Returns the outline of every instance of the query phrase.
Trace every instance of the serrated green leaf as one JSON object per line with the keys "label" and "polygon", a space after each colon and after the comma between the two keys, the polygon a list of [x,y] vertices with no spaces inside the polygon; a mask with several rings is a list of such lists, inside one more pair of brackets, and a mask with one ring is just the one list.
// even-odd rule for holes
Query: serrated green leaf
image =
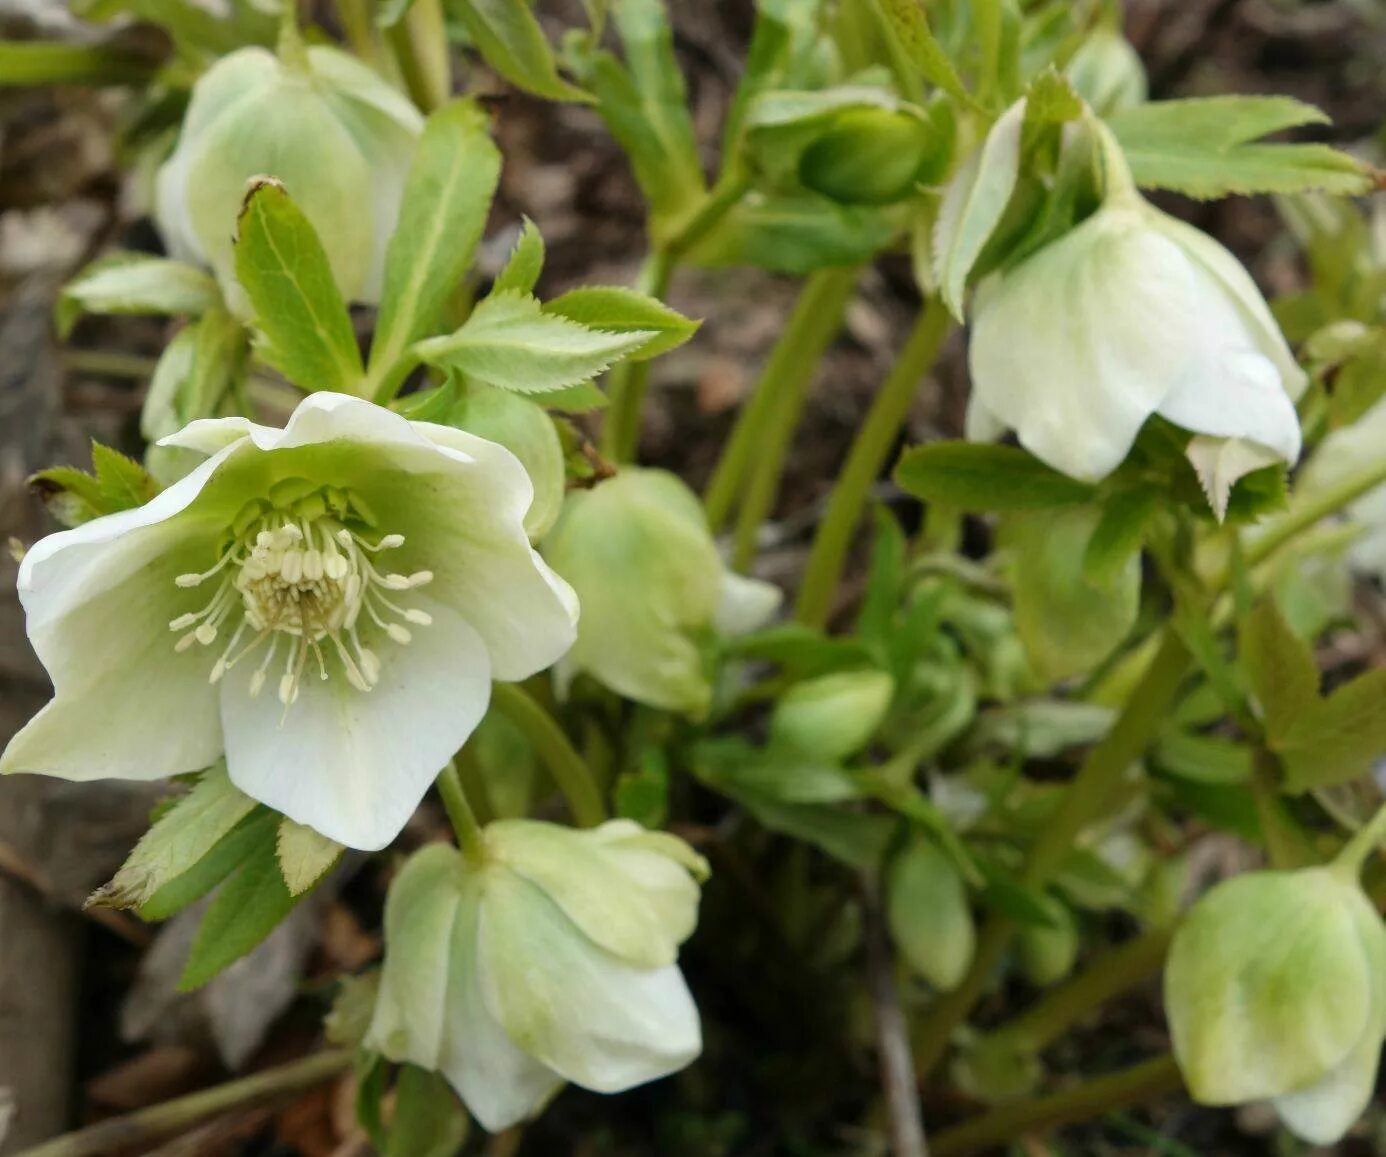
{"label": "serrated green leaf", "polygon": [[1137,486],[1116,493],[1104,504],[1102,516],[1086,549],[1083,562],[1083,575],[1088,581],[1102,583],[1111,580],[1134,554],[1141,549],[1147,525],[1157,508],[1161,492],[1150,486]]}
{"label": "serrated green leaf", "polygon": [[214,277],[203,270],[178,261],[124,252],[104,258],[88,266],[64,286],[55,309],[55,320],[60,336],[66,337],[77,319],[82,313],[139,315],[156,314],[196,316],[222,302]]}
{"label": "serrated green leaf", "polygon": [[988,133],[981,147],[967,160],[949,184],[942,201],[934,233],[935,276],[943,300],[953,314],[961,320],[967,280],[983,250],[1000,223],[1018,182],[1026,104],[1019,102],[1003,114]]}
{"label": "serrated green leaf", "polygon": [[310,828],[285,818],[279,826],[276,844],[276,852],[283,880],[290,894],[296,897],[308,891],[321,880],[340,858],[344,850],[343,846]]}
{"label": "serrated green leaf", "polygon": [[256,828],[256,837],[240,865],[218,890],[202,919],[179,984],[179,991],[190,991],[203,985],[258,946],[303,898],[291,894],[284,881],[276,851],[277,825]]}
{"label": "serrated green leaf", "polygon": [[903,454],[893,473],[896,482],[906,491],[924,501],[973,512],[992,512],[1040,509],[1077,504],[1092,500],[1094,488],[1053,470],[1022,449],[1007,446],[953,441],[946,441],[914,447]]}
{"label": "serrated green leaf", "polygon": [[591,102],[590,94],[562,79],[558,72],[553,52],[538,21],[528,5],[520,0],[448,0],[449,11],[460,21],[484,58],[501,75],[521,89],[547,99],[562,101]]}
{"label": "serrated green leaf", "polygon": [[1107,121],[1123,150],[1138,185],[1175,190],[1195,198],[1210,199],[1231,194],[1321,192],[1352,195],[1368,192],[1372,182],[1363,166],[1347,154],[1322,144],[1252,144],[1268,133],[1309,124],[1326,123],[1327,118],[1312,106],[1284,97],[1232,96],[1157,102],[1134,106],[1116,113]]}
{"label": "serrated green leaf", "polygon": [[1282,760],[1287,788],[1295,792],[1347,782],[1367,772],[1386,750],[1386,669],[1377,669],[1361,675],[1303,712],[1272,745]]}
{"label": "serrated green leaf", "polygon": [[1083,100],[1069,78],[1051,66],[1037,76],[1030,84],[1026,94],[1025,124],[1030,131],[1041,126],[1062,124],[1082,117],[1085,108]]}
{"label": "serrated green leaf", "polygon": [[189,792],[177,800],[142,837],[115,876],[88,899],[87,907],[133,908],[146,904],[163,887],[190,870],[257,806],[256,802],[232,785],[223,762],[207,771]]}
{"label": "serrated green leaf", "polygon": [[55,466],[37,472],[28,479],[28,484],[38,495],[51,515],[65,527],[74,527],[105,514],[102,491],[95,477],[74,467]]}
{"label": "serrated green leaf", "polygon": [[769,195],[753,191],[729,211],[721,224],[688,253],[688,261],[705,266],[749,265],[777,272],[806,275],[828,266],[850,266],[865,261],[890,242],[897,232],[893,216],[876,206],[846,206],[818,194]]}
{"label": "serrated green leaf", "polygon": [[422,361],[465,374],[470,380],[521,393],[537,393],[557,390],[589,380],[658,335],[645,329],[616,334],[593,330],[558,315],[543,313],[537,298],[508,291],[488,297],[479,303],[466,323],[454,334],[421,342],[413,348]]}
{"label": "serrated green leaf", "polygon": [[950,57],[934,35],[926,18],[922,0],[878,0],[880,8],[909,60],[925,80],[967,104],[972,104],[971,99]]}
{"label": "serrated green leaf", "polygon": [[565,293],[543,305],[543,313],[565,317],[589,328],[611,333],[647,332],[653,335],[647,342],[626,355],[632,361],[646,360],[682,345],[696,332],[701,323],[683,316],[657,299],[624,287],[586,286]]}
{"label": "serrated green leaf", "polygon": [[529,218],[524,217],[520,234],[505,267],[497,277],[492,287],[492,293],[514,292],[531,295],[542,271],[545,259],[545,248],[543,240],[537,228]]}
{"label": "serrated green leaf", "polygon": [[501,157],[490,135],[487,114],[472,100],[457,100],[435,111],[427,120],[406,183],[397,227],[388,244],[381,304],[369,360],[370,376],[377,397],[392,394],[407,370],[406,351],[411,344],[434,329],[445,304],[471,264],[499,180]]}
{"label": "serrated green leaf", "polygon": [[137,910],[143,920],[154,921],[166,919],[203,897],[224,880],[258,848],[268,842],[272,845],[279,817],[267,808],[260,807],[255,809],[219,841],[189,869],[162,886]]}
{"label": "serrated green leaf", "polygon": [[279,183],[265,178],[249,190],[240,214],[235,249],[237,279],[246,292],[256,316],[257,355],[306,391],[326,390],[350,394],[360,391],[363,369],[351,321],[322,246],[310,222]]}
{"label": "serrated green leaf", "polygon": [[104,508],[108,513],[137,508],[145,504],[159,492],[160,487],[141,464],[112,448],[94,441],[92,445],[93,470],[104,501]]}
{"label": "serrated green leaf", "polygon": [[1302,715],[1314,708],[1319,698],[1320,673],[1311,646],[1291,630],[1274,598],[1269,596],[1262,599],[1241,625],[1239,636],[1239,655],[1251,689],[1260,705],[1268,736],[1272,744],[1284,738]]}

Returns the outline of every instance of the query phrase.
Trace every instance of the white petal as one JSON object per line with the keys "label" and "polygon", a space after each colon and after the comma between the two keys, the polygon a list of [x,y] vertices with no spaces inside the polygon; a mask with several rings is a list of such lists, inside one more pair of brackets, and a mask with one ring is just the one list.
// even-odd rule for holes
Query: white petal
{"label": "white petal", "polygon": [[970,442],[997,442],[1009,432],[1009,427],[987,409],[979,394],[974,391],[969,397],[965,415],[964,436]]}
{"label": "white petal", "polygon": [[696,1007],[676,965],[650,970],[631,967],[590,941],[539,888],[517,876],[498,872],[488,878],[482,900],[478,952],[481,988],[485,1003],[518,1046],[572,1082],[599,1092],[618,1092],[675,1072],[689,1064],[701,1052],[701,1035]]}
{"label": "white petal", "polygon": [[[648,969],[674,963],[678,945],[692,930],[686,921],[690,891],[695,923],[699,889],[684,868],[653,853],[621,852],[606,841],[593,839],[593,833],[530,820],[507,820],[490,825],[485,836],[496,857],[510,869],[540,888],[587,937],[621,959]],[[666,890],[669,873],[681,878],[682,894],[677,884]],[[647,881],[639,876],[636,867],[653,872]],[[666,917],[665,901],[671,901]]]}
{"label": "white petal", "polygon": [[761,627],[772,619],[783,601],[783,592],[775,584],[742,576],[728,570],[723,574],[719,603],[713,619],[714,628],[724,636],[733,637],[749,633]]}
{"label": "white petal", "polygon": [[1096,482],[1122,462],[1144,422],[1186,372],[1191,356],[1183,337],[1197,321],[1195,269],[1175,244],[1146,226],[1138,210],[1107,208],[1005,274],[987,279],[977,297],[969,358],[974,385],[982,405],[1000,422],[1016,430],[1021,443],[1042,461],[1076,478]]}
{"label": "white petal", "polygon": [[1273,1099],[1272,1103],[1288,1128],[1300,1138],[1320,1147],[1334,1145],[1362,1115],[1373,1096],[1382,1043],[1380,1030],[1367,1027],[1361,1040],[1345,1058],[1316,1083]]}
{"label": "white petal", "polygon": [[210,455],[249,436],[257,446],[278,436],[279,431],[271,427],[260,425],[241,416],[220,418],[206,418],[194,420],[181,429],[158,440],[158,446],[181,448]]}
{"label": "white petal", "polygon": [[1248,329],[1254,334],[1257,347],[1275,366],[1283,388],[1292,400],[1297,400],[1308,385],[1308,376],[1298,364],[1262,295],[1247,271],[1231,253],[1211,237],[1186,223],[1147,207],[1148,215],[1158,228],[1177,243],[1196,264],[1223,289],[1240,313]]}
{"label": "white petal", "polygon": [[383,639],[376,650],[381,666],[380,682],[368,693],[353,689],[330,658],[331,678],[322,681],[311,657],[303,674],[299,699],[286,711],[274,693],[275,678],[254,698],[248,689],[254,655],[221,681],[221,706],[228,768],[232,781],[245,793],[338,842],[364,851],[382,848],[398,834],[438,773],[480,722],[489,700],[491,673],[484,645],[467,621],[451,608],[413,596],[412,603],[434,616],[432,625],[415,629],[407,646]]}
{"label": "white petal", "polygon": [[477,1119],[490,1131],[499,1131],[530,1115],[562,1083],[562,1079],[519,1050],[508,1038],[482,1002],[477,981],[476,935],[481,877],[470,870],[453,846],[437,843],[413,855],[391,885],[385,912],[386,953],[379,995],[366,1042],[393,1061],[407,1061],[444,1075]]}
{"label": "white petal", "polygon": [[236,448],[232,445],[141,507],[101,518],[41,540],[26,555],[19,572],[18,588],[31,643],[54,684],[56,698],[13,739],[0,761],[0,770],[42,773],[73,779],[122,778],[148,780],[205,768],[222,753],[215,691],[207,682],[211,661],[198,647],[177,654],[168,622],[208,596],[176,588],[175,575],[205,565],[228,515],[217,500],[189,510]]}

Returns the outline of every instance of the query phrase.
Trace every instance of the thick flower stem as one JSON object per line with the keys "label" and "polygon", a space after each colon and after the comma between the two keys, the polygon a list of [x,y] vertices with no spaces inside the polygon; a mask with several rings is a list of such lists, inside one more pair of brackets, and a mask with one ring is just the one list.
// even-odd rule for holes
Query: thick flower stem
{"label": "thick flower stem", "polygon": [[440,0],[415,0],[404,15],[386,34],[396,56],[409,96],[423,113],[428,114],[445,103],[451,94],[452,81],[444,18]]}
{"label": "thick flower stem", "polygon": [[277,47],[277,52],[281,62],[287,67],[306,71],[308,67],[307,53],[298,23],[298,0],[284,0],[281,12],[281,19]]}
{"label": "thick flower stem", "polygon": [[1182,1080],[1173,1056],[1166,1054],[1113,1074],[1098,1078],[1048,1096],[1028,1099],[1003,1106],[979,1118],[938,1134],[932,1141],[932,1157],[955,1157],[992,1150],[1019,1136],[1091,1119],[1122,1108],[1142,1103],[1177,1091],[1182,1087]]}
{"label": "thick flower stem", "polygon": [[755,456],[736,521],[732,562],[735,570],[745,572],[754,558],[759,529],[771,513],[779,488],[788,448],[800,420],[807,394],[822,356],[834,336],[855,281],[856,269],[824,271],[814,276],[804,294],[813,289],[814,328],[803,334],[804,342],[792,356],[794,364],[781,380],[764,380],[758,389],[770,386],[768,413],[753,447]]}
{"label": "thick flower stem", "polygon": [[1366,859],[1386,841],[1386,805],[1383,805],[1372,818],[1356,832],[1340,852],[1333,862],[1336,868],[1340,868],[1354,879],[1358,876]]}
{"label": "thick flower stem", "polygon": [[469,802],[455,762],[450,762],[440,774],[436,783],[446,811],[457,838],[459,846],[471,867],[480,867],[485,861],[485,847],[481,826]]}
{"label": "thick flower stem", "polygon": [[[1174,629],[1166,628],[1159,648],[1107,736],[1089,752],[1063,796],[1060,805],[1033,845],[1022,878],[1030,888],[1044,888],[1071,851],[1081,830],[1106,812],[1122,778],[1161,729],[1192,664],[1187,650]],[[914,1041],[916,1066],[923,1080],[945,1055],[955,1029],[964,1021],[980,997],[1011,940],[1014,927],[1009,920],[997,914],[984,926],[972,968],[960,986],[945,998],[921,1024]]]}
{"label": "thick flower stem", "polygon": [[[693,211],[666,235],[658,238],[638,277],[636,289],[656,297],[664,298],[674,268],[684,255],[709,233],[750,189],[749,176],[728,170]],[[650,362],[621,362],[608,377],[608,391],[611,402],[602,431],[601,451],[612,462],[627,462],[633,460],[638,440],[641,414],[649,380]]]}
{"label": "thick flower stem", "polygon": [[601,793],[591,772],[555,719],[519,685],[510,683],[495,683],[492,692],[492,703],[524,732],[567,801],[574,820],[581,827],[595,827],[607,818]]}
{"label": "thick flower stem", "polygon": [[814,540],[796,607],[796,617],[808,626],[825,626],[851,542],[870,492],[903,425],[920,382],[932,365],[949,330],[949,313],[940,298],[928,298],[893,367],[879,391],[851,447]]}
{"label": "thick flower stem", "polygon": [[1154,928],[1095,958],[1089,966],[1066,982],[1050,990],[1026,1012],[989,1034],[993,1038],[1003,1037],[1018,1048],[1031,1052],[1039,1052],[1063,1035],[1076,1023],[1112,999],[1144,982],[1160,970],[1172,938],[1172,929]]}
{"label": "thick flower stem", "polygon": [[837,331],[846,301],[859,270],[855,268],[821,270],[808,278],[746,404],[742,409],[706,489],[704,503],[710,527],[715,534],[723,528],[757,463],[763,461],[764,443],[771,424],[784,416],[783,395],[804,394],[825,349]]}
{"label": "thick flower stem", "polygon": [[321,1052],[269,1070],[101,1122],[23,1151],[15,1157],[101,1157],[115,1151],[145,1150],[157,1139],[177,1133],[213,1116],[254,1103],[279,1099],[319,1085],[350,1069],[354,1054],[346,1049]]}

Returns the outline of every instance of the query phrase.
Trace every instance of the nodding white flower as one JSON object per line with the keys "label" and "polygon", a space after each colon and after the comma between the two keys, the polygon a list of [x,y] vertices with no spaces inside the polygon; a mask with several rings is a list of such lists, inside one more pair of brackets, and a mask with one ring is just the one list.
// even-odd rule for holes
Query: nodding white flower
{"label": "nodding white flower", "polygon": [[[1299,456],[1302,436],[1293,402],[1308,383],[1249,274],[1226,249],[1199,231],[1158,211],[1127,185],[1115,190],[1091,217],[1023,262],[984,281],[976,296],[969,361],[974,388],[968,419],[969,437],[992,437],[1013,428],[1023,446],[1054,468],[1080,480],[1098,481],[1121,464],[1146,420],[1155,414],[1190,432],[1219,440],[1213,448],[1199,441],[1191,455],[1215,508],[1225,507],[1226,493],[1239,475],[1276,461],[1293,464]],[[1219,453],[1224,440],[1238,441],[1241,451]]]}
{"label": "nodding white flower", "polygon": [[323,392],[304,399],[282,431],[235,418],[196,421],[163,442],[209,455],[196,469],[145,505],[44,538],[25,555],[18,577],[29,637],[54,682],[56,697],[15,737],[0,759],[0,771],[44,773],[71,779],[153,779],[202,769],[225,753],[231,780],[245,793],[342,844],[364,849],[380,848],[396,835],[436,775],[468,737],[487,708],[491,679],[520,680],[556,662],[575,639],[576,599],[531,548],[522,525],[533,489],[517,458],[496,444],[452,428],[411,421],[361,399]]}
{"label": "nodding white flower", "polygon": [[359,60],[330,47],[310,46],[301,59],[285,61],[261,47],[244,47],[221,58],[195,84],[176,148],[156,177],[155,220],[173,258],[212,267],[225,289],[235,286],[233,243],[236,219],[249,179],[267,174],[281,181],[317,231],[341,291],[350,300],[376,303],[381,289],[386,244],[395,227],[408,169],[424,119],[410,101]]}
{"label": "nodding white flower", "polygon": [[557,571],[574,586],[585,610],[577,642],[558,670],[564,679],[583,670],[627,698],[663,709],[697,715],[707,710],[712,693],[700,640],[713,631],[732,636],[758,628],[775,613],[782,595],[774,585],[732,573],[719,555],[697,496],[678,477],[665,471],[628,468],[590,490],[570,493],[559,520],[543,543],[545,555]]}
{"label": "nodding white flower", "polygon": [[385,959],[377,1005],[366,1042],[392,1060],[405,1061],[443,1073],[484,1128],[502,1130],[540,1109],[565,1080],[602,1093],[616,1093],[683,1069],[702,1051],[698,1012],[676,963],[678,948],[694,928],[706,862],[672,834],[646,831],[630,820],[616,820],[584,832],[526,819],[492,823],[483,832],[483,862],[475,865],[450,845],[434,844],[415,854],[392,883],[385,910]]}

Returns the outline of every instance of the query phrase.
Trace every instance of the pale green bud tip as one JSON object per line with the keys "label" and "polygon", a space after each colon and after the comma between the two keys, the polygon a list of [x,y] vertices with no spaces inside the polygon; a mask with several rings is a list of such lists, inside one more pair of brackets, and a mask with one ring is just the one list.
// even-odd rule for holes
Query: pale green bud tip
{"label": "pale green bud tip", "polygon": [[869,670],[836,673],[805,681],[794,686],[779,700],[771,720],[771,736],[803,751],[831,759],[844,758],[864,747],[884,719],[894,692],[894,682],[890,674]]}
{"label": "pale green bud tip", "polygon": [[1343,1132],[1363,1110],[1373,1085],[1386,1018],[1386,934],[1378,914],[1356,884],[1332,869],[1316,868],[1293,872],[1259,871],[1217,885],[1189,912],[1174,939],[1165,975],[1165,1002],[1176,1058],[1192,1096],[1205,1104],[1234,1104],[1266,1098],[1284,1098],[1281,1110],[1291,1128],[1312,1139]]}

